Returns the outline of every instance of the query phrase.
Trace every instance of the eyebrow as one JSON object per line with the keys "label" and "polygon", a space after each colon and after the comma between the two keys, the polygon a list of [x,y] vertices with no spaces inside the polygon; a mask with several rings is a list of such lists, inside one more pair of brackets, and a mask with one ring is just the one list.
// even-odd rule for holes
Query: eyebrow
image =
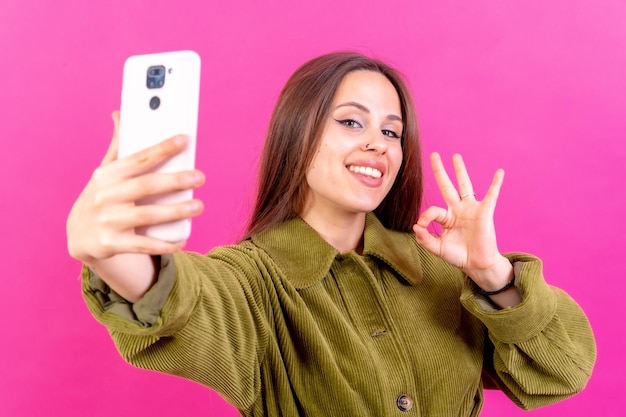
{"label": "eyebrow", "polygon": [[[369,114],[370,110],[365,106],[357,102],[348,102],[340,104],[335,108],[337,109],[343,107],[355,107],[364,112]],[[387,119],[396,121],[403,122],[401,117],[394,114],[390,114],[386,116]]]}

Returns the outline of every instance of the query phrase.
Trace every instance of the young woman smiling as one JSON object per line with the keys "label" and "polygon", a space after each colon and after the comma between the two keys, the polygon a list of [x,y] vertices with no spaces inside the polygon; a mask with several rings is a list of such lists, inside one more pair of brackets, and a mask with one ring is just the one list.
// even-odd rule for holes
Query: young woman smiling
{"label": "young woman smiling", "polygon": [[[271,119],[260,168],[258,194],[246,237],[236,245],[215,248],[205,255],[181,251],[183,243],[164,242],[135,234],[136,227],[200,215],[203,205],[197,200],[175,206],[134,206],[134,202],[150,194],[199,187],[205,178],[197,171],[158,176],[145,171],[185,148],[185,137],[176,137],[125,159],[116,159],[116,135],[103,162],[77,200],[67,221],[69,253],[83,262],[83,293],[94,316],[107,326],[124,359],[135,365],[188,378],[216,390],[245,416],[388,416],[397,414],[436,416],[478,416],[485,387],[500,389],[519,406],[528,409],[562,400],[583,389],[591,373],[596,353],[592,332],[584,314],[568,295],[544,282],[539,258],[520,253],[502,255],[497,247],[493,216],[504,173],[498,169],[484,199],[477,199],[461,156],[452,156],[459,190],[455,188],[436,153],[429,158],[446,207],[429,207],[419,214],[422,192],[420,150],[414,109],[408,89],[398,73],[384,63],[356,53],[332,53],[313,59],[297,70],[284,87]],[[442,233],[434,236],[426,230],[433,221],[442,225]]]}

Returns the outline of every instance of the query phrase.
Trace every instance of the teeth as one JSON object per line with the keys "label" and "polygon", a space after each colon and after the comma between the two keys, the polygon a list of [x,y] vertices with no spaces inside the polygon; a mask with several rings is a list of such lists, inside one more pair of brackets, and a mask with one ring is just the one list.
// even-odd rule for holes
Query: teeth
{"label": "teeth", "polygon": [[350,167],[349,165],[349,170],[353,172],[369,176],[375,178],[380,178],[383,174],[378,170],[374,168],[370,167],[356,166],[351,165]]}

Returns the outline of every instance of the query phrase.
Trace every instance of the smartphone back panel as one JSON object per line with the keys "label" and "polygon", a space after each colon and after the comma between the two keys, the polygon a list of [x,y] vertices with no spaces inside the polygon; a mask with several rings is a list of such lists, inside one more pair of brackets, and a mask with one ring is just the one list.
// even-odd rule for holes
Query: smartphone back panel
{"label": "smartphone back panel", "polygon": [[[127,59],[124,66],[120,116],[118,157],[123,158],[178,134],[186,134],[189,138],[189,144],[185,150],[154,169],[154,171],[168,173],[194,169],[195,159],[200,79],[200,57],[194,51],[177,51],[154,54],[133,56]],[[172,242],[187,240],[191,230],[191,220],[179,221],[142,228],[135,232]],[[138,204],[172,204],[192,199],[192,190],[187,190],[155,196],[138,202]]]}

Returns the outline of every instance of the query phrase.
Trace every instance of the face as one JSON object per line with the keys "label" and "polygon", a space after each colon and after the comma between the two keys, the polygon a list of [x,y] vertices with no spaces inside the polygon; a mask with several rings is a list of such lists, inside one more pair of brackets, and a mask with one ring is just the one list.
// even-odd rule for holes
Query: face
{"label": "face", "polygon": [[323,131],[319,147],[307,172],[308,189],[303,214],[321,216],[330,219],[340,216],[364,216],[364,213],[372,211],[380,204],[391,188],[402,163],[401,139],[403,126],[400,102],[397,92],[389,80],[378,72],[360,70],[347,74],[339,86]]}

